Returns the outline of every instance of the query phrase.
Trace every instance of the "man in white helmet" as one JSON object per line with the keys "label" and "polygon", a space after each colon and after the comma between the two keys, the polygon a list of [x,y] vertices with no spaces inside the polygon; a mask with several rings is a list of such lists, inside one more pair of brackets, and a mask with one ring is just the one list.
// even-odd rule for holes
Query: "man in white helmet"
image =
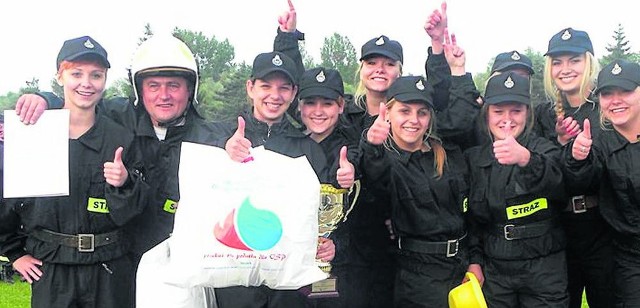
{"label": "man in white helmet", "polygon": [[[173,229],[174,217],[180,198],[178,183],[178,171],[181,142],[189,142],[213,145],[217,135],[214,126],[203,119],[195,109],[198,81],[198,65],[192,52],[184,42],[172,36],[156,35],[141,44],[133,56],[129,75],[135,94],[135,98],[132,105],[129,98],[117,98],[109,99],[98,105],[98,112],[104,112],[113,119],[134,131],[143,153],[147,181],[153,193],[146,196],[146,205],[142,214],[137,216],[126,228],[132,243],[131,252],[137,264],[144,253],[169,237]],[[31,104],[42,105],[44,97],[50,108],[61,108],[62,100],[49,91],[35,94],[20,99]]]}

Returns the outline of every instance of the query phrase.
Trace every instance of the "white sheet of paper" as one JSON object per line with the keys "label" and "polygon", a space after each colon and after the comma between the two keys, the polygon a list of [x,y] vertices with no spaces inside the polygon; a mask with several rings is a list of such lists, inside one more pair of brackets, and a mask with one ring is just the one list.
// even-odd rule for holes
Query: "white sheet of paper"
{"label": "white sheet of paper", "polygon": [[14,110],[4,110],[5,126],[4,161],[4,198],[27,197],[56,196],[69,195],[69,156],[68,152],[69,146],[69,110],[63,109],[59,110],[46,110],[35,125],[24,125],[19,119]]}

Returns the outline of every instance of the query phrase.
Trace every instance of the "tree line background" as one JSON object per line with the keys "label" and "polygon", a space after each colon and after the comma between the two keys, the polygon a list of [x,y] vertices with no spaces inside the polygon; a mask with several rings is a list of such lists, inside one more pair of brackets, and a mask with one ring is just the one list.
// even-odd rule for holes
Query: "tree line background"
{"label": "tree line background", "polygon": [[[208,120],[223,121],[235,119],[239,113],[247,107],[245,84],[251,73],[251,65],[244,62],[234,64],[235,50],[228,40],[220,41],[213,36],[208,37],[201,32],[195,32],[184,29],[174,28],[173,34],[184,41],[196,55],[198,61],[200,78],[198,92],[199,110]],[[305,68],[320,66],[337,69],[342,75],[346,93],[354,93],[358,81],[357,72],[359,65],[356,49],[347,37],[335,32],[333,35],[324,39],[319,62],[312,58],[306,50],[303,41],[300,46]],[[625,59],[640,64],[640,53],[632,52],[623,27],[620,23],[612,36],[613,42],[608,44],[606,48],[608,54],[598,59],[602,66],[615,59]],[[532,103],[538,104],[547,100],[543,87],[543,80],[544,57],[542,52],[528,48],[522,52],[532,60],[535,73],[532,77]],[[0,96],[0,110],[14,109],[18,97],[25,93],[32,93],[40,91],[39,80],[34,78],[16,92],[10,92]],[[103,94],[107,98],[114,96],[133,97],[132,88],[128,79],[122,77],[111,84]],[[473,78],[477,88],[483,93],[494,59],[490,59],[484,72],[476,73]],[[146,24],[144,32],[138,43],[141,43],[154,34],[150,25]],[[49,81],[54,93],[62,97],[62,89],[53,78]]]}

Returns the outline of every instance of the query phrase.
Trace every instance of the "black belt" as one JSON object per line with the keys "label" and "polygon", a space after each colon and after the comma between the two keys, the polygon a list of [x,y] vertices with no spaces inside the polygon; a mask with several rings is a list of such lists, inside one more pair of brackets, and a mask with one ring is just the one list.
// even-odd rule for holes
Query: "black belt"
{"label": "black belt", "polygon": [[40,229],[32,231],[32,232],[29,234],[42,241],[56,244],[74,248],[77,248],[79,252],[93,252],[95,248],[111,244],[119,241],[122,237],[121,232],[118,230],[106,233],[98,234],[81,234],[73,235],[60,233],[44,229]]}
{"label": "black belt", "polygon": [[432,254],[442,254],[448,257],[453,257],[457,255],[459,249],[459,245],[462,240],[466,237],[466,232],[463,236],[458,239],[449,240],[441,242],[431,242],[413,238],[398,237],[398,249],[405,250],[419,253]]}
{"label": "black belt", "polygon": [[533,238],[541,236],[545,234],[553,228],[556,224],[554,220],[546,220],[544,221],[521,225],[509,224],[502,225],[498,225],[497,228],[499,234],[503,235],[506,240],[524,239],[529,238]]}
{"label": "black belt", "polygon": [[598,206],[598,197],[594,195],[580,195],[578,196],[573,196],[564,210],[565,212],[582,213],[586,212],[590,208],[594,208]]}

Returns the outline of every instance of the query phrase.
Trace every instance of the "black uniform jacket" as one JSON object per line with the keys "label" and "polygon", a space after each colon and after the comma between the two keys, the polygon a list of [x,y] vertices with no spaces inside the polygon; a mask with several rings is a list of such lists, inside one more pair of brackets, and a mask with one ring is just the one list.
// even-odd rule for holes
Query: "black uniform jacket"
{"label": "black uniform jacket", "polygon": [[599,185],[598,193],[600,205],[600,211],[605,220],[619,233],[625,236],[632,236],[640,239],[640,143],[631,143],[616,131],[611,129],[602,131],[599,138],[594,138],[589,156],[584,161],[578,161],[572,158],[571,152],[572,144],[566,147],[564,153],[566,180],[568,185],[582,187],[595,183]]}
{"label": "black uniform jacket", "polygon": [[458,148],[454,148],[459,153],[447,153],[448,157],[442,177],[438,177],[434,165],[434,151],[425,152],[421,151],[409,152],[400,149],[394,146],[388,149],[381,145],[376,146],[369,143],[363,138],[361,142],[364,156],[363,163],[363,169],[366,175],[375,185],[376,192],[386,194],[390,196],[391,218],[395,234],[401,237],[413,238],[428,241],[444,241],[461,238],[465,234],[464,211],[464,199],[467,192],[467,188],[462,171],[465,171],[464,162]]}
{"label": "black uniform jacket", "polygon": [[[469,214],[471,243],[471,263],[483,264],[483,257],[507,260],[526,259],[542,256],[563,249],[565,244],[564,235],[557,218],[565,204],[561,201],[564,195],[562,173],[560,162],[560,149],[549,141],[533,135],[521,136],[516,140],[531,152],[529,163],[524,168],[517,165],[502,165],[494,158],[492,142],[471,148],[464,153],[470,170]],[[513,240],[506,240],[504,232],[504,225],[523,226],[548,221],[552,227],[550,231],[539,237]]]}
{"label": "black uniform jacket", "polygon": [[[42,229],[71,235],[82,234],[98,234],[116,231],[142,211],[143,207],[142,197],[149,192],[144,181],[140,153],[134,140],[133,132],[98,112],[94,126],[79,138],[74,140],[69,140],[69,179],[70,191],[68,196],[32,198],[7,200],[7,205],[0,208],[0,254],[4,254],[13,261],[27,253],[46,262],[70,264],[86,264],[110,260],[122,256],[127,252],[129,241],[121,235],[119,240],[109,245],[97,247],[93,253],[79,252],[77,248],[63,246],[57,243],[43,242],[29,235],[33,230]],[[129,178],[123,187],[116,188],[106,183],[103,171],[103,164],[114,159],[115,150],[120,146],[124,147],[123,161],[129,172]],[[95,207],[96,202],[107,206]]]}

